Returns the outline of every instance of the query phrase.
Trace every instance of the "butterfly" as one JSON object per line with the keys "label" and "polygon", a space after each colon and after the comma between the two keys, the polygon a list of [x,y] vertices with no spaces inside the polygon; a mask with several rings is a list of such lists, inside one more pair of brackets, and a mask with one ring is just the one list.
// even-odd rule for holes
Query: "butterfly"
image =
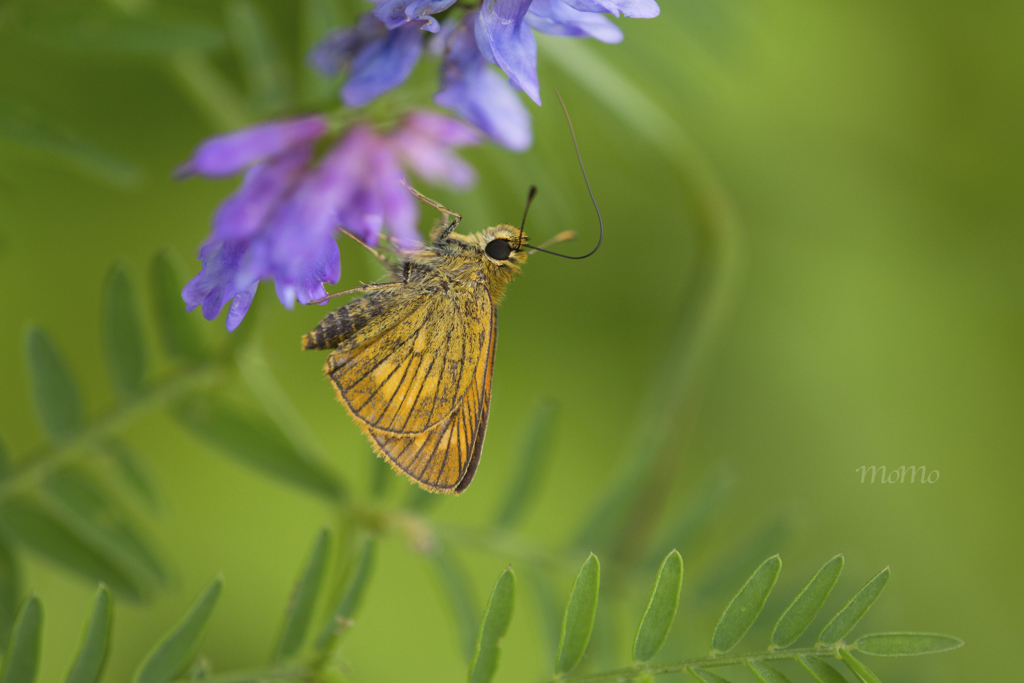
{"label": "butterfly", "polygon": [[371,249],[389,268],[388,281],[368,284],[333,296],[359,292],[364,294],[326,316],[302,341],[303,349],[330,350],[324,368],[346,410],[369,440],[376,454],[419,486],[432,492],[461,494],[470,484],[478,468],[488,422],[497,334],[497,307],[509,283],[518,275],[529,254],[538,251],[575,259],[589,256],[599,248],[579,258],[547,251],[544,247],[576,236],[569,230],[534,248],[522,229],[536,188],[531,187],[520,227],[503,223],[466,236],[455,231],[463,217],[406,186],[414,195],[443,214],[425,247],[409,252],[400,252],[394,264]]}

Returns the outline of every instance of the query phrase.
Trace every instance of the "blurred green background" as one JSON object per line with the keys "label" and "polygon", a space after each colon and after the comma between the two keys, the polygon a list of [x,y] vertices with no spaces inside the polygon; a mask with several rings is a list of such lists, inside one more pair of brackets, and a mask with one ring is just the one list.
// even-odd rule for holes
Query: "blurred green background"
{"label": "blurred green background", "polygon": [[[859,629],[951,632],[968,641],[958,652],[919,659],[870,662],[885,681],[1009,680],[1022,628],[1020,487],[1024,438],[1024,187],[1024,7],[1021,3],[755,2],[744,0],[664,0],[660,19],[621,22],[627,38],[620,46],[590,46],[686,131],[729,195],[739,220],[738,268],[727,321],[713,344],[691,439],[678,442],[679,475],[669,498],[683,509],[710,480],[728,483],[711,532],[685,556],[684,602],[668,653],[706,652],[716,612],[760,558],[781,550],[784,567],[774,613],[810,573],[837,551],[846,553],[847,567],[832,607],[886,564],[894,571],[889,589]],[[541,42],[541,76],[547,106],[533,109],[538,140],[525,156],[490,148],[467,152],[480,171],[480,187],[469,196],[430,190],[465,216],[464,230],[517,219],[527,184],[541,185],[530,223],[535,239],[572,227],[584,236],[568,250],[585,248],[596,229],[551,85],[562,89],[608,226],[603,251],[584,263],[534,256],[503,304],[489,434],[477,478],[465,495],[437,503],[436,518],[473,525],[492,516],[513,472],[524,427],[539,400],[553,396],[563,407],[556,448],[523,533],[543,545],[557,546],[572,534],[618,471],[636,411],[662,356],[696,258],[692,212],[670,158],[546,56]],[[141,284],[153,253],[168,245],[188,259],[207,233],[211,211],[235,182],[170,181],[170,172],[212,128],[157,60],[85,54],[34,43],[12,29],[7,5],[0,8],[0,95],[33,108],[145,171],[135,187],[112,187],[55,164],[14,143],[0,141],[0,433],[16,458],[40,445],[22,364],[22,329],[33,321],[53,335],[81,384],[88,414],[99,414],[113,402],[101,354],[98,310],[103,279],[112,262],[123,259]],[[225,592],[202,649],[220,670],[263,664],[295,576],[319,527],[333,522],[331,509],[311,497],[243,468],[155,412],[132,424],[125,435],[156,473],[165,506],[148,525],[174,571],[172,587],[147,604],[118,603],[109,681],[122,681],[215,572],[224,572]],[[362,612],[343,649],[354,681],[451,681],[465,675],[452,620],[423,559],[394,535],[386,538]],[[327,309],[281,309],[265,284],[260,298],[261,345],[274,371],[331,456],[331,465],[364,490],[373,458],[320,372],[322,354],[299,351],[299,339]],[[62,680],[94,587],[29,555],[25,583],[44,600],[44,682]],[[549,648],[536,606],[523,591],[504,651],[498,681],[542,680],[549,670]],[[856,467],[925,465],[941,474],[935,484],[862,485]],[[466,553],[479,605],[510,555]],[[298,18],[291,2],[264,2],[277,36],[294,53]],[[376,275],[359,249],[342,242],[343,287]],[[733,581],[712,600],[701,594],[729,558],[737,558]],[[180,11],[217,20],[221,7],[182,2]],[[612,660],[622,665],[632,626],[624,625]],[[762,556],[744,558],[742,546],[765,542]],[[225,337],[222,321],[202,325],[211,338]],[[395,478],[391,495],[404,496],[409,485]],[[235,78],[226,49],[215,58]],[[556,591],[567,596],[572,576],[566,573]]]}

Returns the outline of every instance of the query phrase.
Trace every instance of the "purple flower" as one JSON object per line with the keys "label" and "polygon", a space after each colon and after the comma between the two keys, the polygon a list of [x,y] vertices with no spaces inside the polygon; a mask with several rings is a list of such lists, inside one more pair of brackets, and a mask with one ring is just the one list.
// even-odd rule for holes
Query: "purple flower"
{"label": "purple flower", "polygon": [[406,24],[389,32],[386,36],[370,42],[353,59],[349,77],[341,91],[342,99],[347,106],[361,106],[368,103],[380,95],[404,82],[412,71],[419,59],[422,51],[422,39],[421,32],[415,24]]}
{"label": "purple flower", "polygon": [[514,87],[524,92],[537,104],[541,104],[537,71],[537,47],[535,37],[524,20],[532,0],[485,0],[476,16],[475,36],[479,48],[485,59],[499,66],[506,74]]}
{"label": "purple flower", "polygon": [[442,89],[434,97],[436,103],[454,111],[502,145],[515,151],[525,151],[532,143],[532,133],[529,113],[507,81],[488,65],[478,47],[474,32],[476,13],[470,12],[465,15],[447,38],[441,74]]}
{"label": "purple flower", "polygon": [[[315,137],[295,137],[290,147],[278,145],[272,155],[265,154],[288,121],[254,127],[209,140],[200,146],[204,162],[196,164],[199,153],[184,166],[207,169],[220,176],[230,161],[239,172],[248,158],[252,164],[238,190],[225,200],[215,214],[212,234],[199,251],[202,268],[181,293],[189,311],[201,306],[204,317],[212,321],[229,302],[227,329],[234,330],[247,312],[261,279],[273,278],[278,297],[285,306],[292,307],[296,301],[305,304],[325,295],[324,283],[340,280],[340,259],[335,237],[336,228],[342,225],[369,244],[376,244],[381,231],[386,228],[402,247],[413,247],[421,241],[417,231],[418,205],[402,183],[404,166],[410,167],[426,179],[465,188],[475,180],[475,171],[451,150],[479,142],[479,134],[465,124],[429,111],[411,113],[396,129],[384,135],[363,124],[354,127],[323,154],[318,162],[313,161]],[[226,141],[247,140],[247,149],[263,151],[247,156]]]}
{"label": "purple flower", "polygon": [[326,133],[328,126],[326,118],[320,115],[264,123],[229,134],[208,139],[198,146],[190,159],[176,169],[175,176],[181,178],[196,174],[216,177],[232,175],[257,162],[276,156],[297,146],[314,142]]}
{"label": "purple flower", "polygon": [[476,172],[467,162],[457,155],[452,150],[460,147],[479,144],[481,140],[480,134],[465,124],[445,116],[426,111],[415,111],[406,117],[404,124],[396,131],[391,140],[392,147],[403,161],[426,181],[436,184],[446,183],[458,189],[467,189],[476,183]]}
{"label": "purple flower", "polygon": [[377,7],[373,10],[373,14],[382,21],[388,29],[393,29],[413,21],[424,30],[436,34],[441,26],[432,15],[444,11],[454,4],[456,0],[379,0]]}
{"label": "purple flower", "polygon": [[660,10],[656,0],[561,0],[566,4],[573,8],[582,12],[603,13],[609,13],[615,16],[623,15],[634,18],[653,18],[659,16]]}
{"label": "purple flower", "polygon": [[574,9],[561,0],[533,0],[526,15],[526,22],[534,29],[548,34],[572,37],[591,37],[606,43],[617,43],[622,41],[623,34],[620,28],[604,16],[591,12],[582,12]]}
{"label": "purple flower", "polygon": [[347,66],[350,66],[348,77],[340,92],[341,98],[347,106],[361,106],[403,83],[416,65],[422,52],[422,36],[417,23],[403,23],[391,31],[373,14],[363,14],[354,27],[331,33],[312,49],[309,56],[310,62],[325,75],[334,76]]}
{"label": "purple flower", "polygon": [[363,48],[371,42],[387,35],[387,27],[371,13],[362,14],[354,26],[332,31],[311,49],[307,57],[309,64],[326,76],[334,76],[340,73]]}

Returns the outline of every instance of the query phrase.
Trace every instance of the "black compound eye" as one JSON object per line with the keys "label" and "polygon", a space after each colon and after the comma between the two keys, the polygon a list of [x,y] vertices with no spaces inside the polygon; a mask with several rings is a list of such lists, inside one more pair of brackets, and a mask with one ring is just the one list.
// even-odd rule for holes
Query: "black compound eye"
{"label": "black compound eye", "polygon": [[508,241],[504,239],[494,239],[487,244],[485,248],[485,253],[491,258],[499,261],[503,261],[508,259],[512,251],[512,247]]}

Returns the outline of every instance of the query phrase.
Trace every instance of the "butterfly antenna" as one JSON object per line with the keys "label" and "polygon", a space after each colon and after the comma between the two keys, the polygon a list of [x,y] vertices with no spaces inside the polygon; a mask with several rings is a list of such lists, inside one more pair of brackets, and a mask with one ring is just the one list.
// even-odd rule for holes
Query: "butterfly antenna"
{"label": "butterfly antenna", "polygon": [[602,216],[591,187],[589,181],[581,155],[572,122],[563,99],[556,87],[555,92],[567,121],[577,157],[586,186],[599,221],[599,238],[597,243],[593,249],[585,255],[577,256],[566,255],[537,247],[531,248],[534,250],[568,259],[578,260],[587,258],[596,253],[602,244],[604,229]]}
{"label": "butterfly antenna", "polygon": [[529,189],[525,207],[520,227],[519,238],[515,250],[520,250],[524,234],[525,221],[530,207],[537,192],[537,187],[532,185]]}

